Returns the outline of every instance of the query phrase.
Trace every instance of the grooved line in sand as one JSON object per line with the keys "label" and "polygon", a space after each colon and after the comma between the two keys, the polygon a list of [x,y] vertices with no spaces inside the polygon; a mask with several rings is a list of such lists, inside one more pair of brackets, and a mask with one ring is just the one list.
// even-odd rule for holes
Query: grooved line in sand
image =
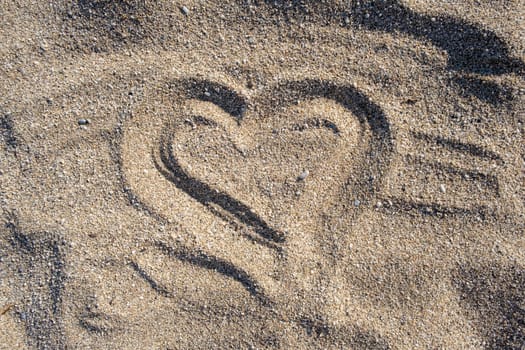
{"label": "grooved line in sand", "polygon": [[[490,217],[496,217],[495,213],[487,204],[498,199],[500,195],[500,186],[496,170],[504,164],[502,157],[496,153],[474,144],[416,131],[410,133],[412,139],[414,150],[404,155],[405,169],[404,178],[397,184],[403,189],[407,186],[407,191],[417,189],[422,199],[418,201],[408,199],[399,194],[384,197],[385,202],[381,209],[393,214],[409,213],[442,218],[451,216],[474,217],[484,220]],[[426,188],[438,188],[446,182],[449,188],[446,202],[437,202],[422,191]],[[458,194],[453,191],[461,185],[469,189],[468,193]],[[475,194],[484,200],[473,203],[470,198]],[[438,161],[434,159],[445,158],[449,161]],[[459,203],[452,203],[455,197]]]}

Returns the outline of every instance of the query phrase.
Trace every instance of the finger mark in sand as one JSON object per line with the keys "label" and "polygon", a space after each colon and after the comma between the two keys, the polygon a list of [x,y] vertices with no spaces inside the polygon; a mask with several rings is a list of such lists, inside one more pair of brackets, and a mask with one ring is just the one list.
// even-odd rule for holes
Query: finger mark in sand
{"label": "finger mark in sand", "polygon": [[1,308],[0,309],[0,315],[3,315],[10,311],[15,305],[11,303],[9,303],[5,305]]}
{"label": "finger mark in sand", "polygon": [[[158,241],[155,244],[159,250],[171,257],[175,258],[183,262],[189,263],[193,265],[217,272],[240,283],[247,291],[264,305],[271,305],[272,303],[255,280],[245,271],[224,260],[211,256],[199,251],[191,252],[183,248],[178,248],[169,245],[163,242]],[[162,291],[166,291],[166,289],[159,287]]]}
{"label": "finger mark in sand", "polygon": [[411,132],[403,141],[407,143],[403,146],[398,157],[393,163],[390,176],[385,186],[386,190],[382,195],[385,199],[389,198],[393,204],[381,207],[389,211],[417,213],[439,217],[452,216],[470,216],[479,220],[497,217],[496,207],[507,199],[501,195],[500,178],[504,163],[503,158],[495,152],[470,142],[466,142],[420,132]]}
{"label": "finger mark in sand", "polygon": [[132,269],[136,271],[141,278],[147,282],[154,291],[163,296],[168,298],[173,297],[173,294],[164,287],[162,286],[156,281],[143,269],[135,262],[133,261],[128,264],[132,267]]}

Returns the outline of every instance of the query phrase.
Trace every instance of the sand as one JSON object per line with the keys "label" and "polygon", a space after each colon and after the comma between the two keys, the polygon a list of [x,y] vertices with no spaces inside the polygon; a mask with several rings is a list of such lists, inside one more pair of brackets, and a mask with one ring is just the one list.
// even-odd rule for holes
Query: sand
{"label": "sand", "polygon": [[525,349],[525,100],[525,5],[519,1],[249,1],[58,0],[49,2],[2,1],[0,21],[0,218],[0,349]]}

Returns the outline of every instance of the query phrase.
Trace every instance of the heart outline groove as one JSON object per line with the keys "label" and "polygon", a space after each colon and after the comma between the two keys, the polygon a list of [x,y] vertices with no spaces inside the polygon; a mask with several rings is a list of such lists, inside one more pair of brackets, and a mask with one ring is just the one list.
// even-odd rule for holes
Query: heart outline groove
{"label": "heart outline groove", "polygon": [[[185,100],[194,100],[214,104],[230,117],[235,125],[242,125],[248,111],[255,106],[270,105],[273,109],[289,107],[301,99],[311,100],[321,98],[333,101],[352,113],[360,125],[369,129],[370,135],[368,144],[358,146],[363,152],[358,164],[353,165],[359,170],[359,176],[350,177],[342,185],[353,198],[358,198],[362,208],[351,208],[347,216],[355,217],[361,209],[372,200],[380,185],[380,181],[388,166],[393,148],[389,122],[381,108],[357,89],[348,85],[337,84],[327,81],[309,79],[283,82],[267,88],[254,99],[249,99],[223,84],[202,79],[191,78],[172,81],[169,85],[169,94],[173,99],[172,104],[178,105]],[[286,241],[286,234],[275,229],[246,204],[227,193],[212,187],[202,180],[187,173],[180,164],[173,149],[173,120],[183,120],[188,123],[188,118],[194,116],[176,115],[168,124],[164,123],[157,149],[150,152],[156,170],[167,180],[177,188],[205,207],[216,216],[232,224],[236,221],[241,225],[255,231],[256,235],[243,235],[248,238],[262,244],[280,250],[280,245]],[[324,128],[336,134],[340,132],[337,125],[328,119],[310,119],[310,127]],[[124,186],[131,191],[134,201],[151,213],[158,213],[152,205],[142,200],[140,194],[136,194],[130,186]],[[210,123],[209,119],[198,117],[198,123]]]}

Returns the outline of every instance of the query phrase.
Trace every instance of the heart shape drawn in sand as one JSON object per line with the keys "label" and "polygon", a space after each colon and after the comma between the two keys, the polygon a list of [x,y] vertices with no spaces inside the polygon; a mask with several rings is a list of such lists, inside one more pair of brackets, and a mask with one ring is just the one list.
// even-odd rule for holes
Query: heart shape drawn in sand
{"label": "heart shape drawn in sand", "polygon": [[[252,238],[272,243],[285,242],[287,228],[299,221],[309,221],[344,200],[348,202],[348,215],[354,215],[370,201],[375,192],[392,148],[388,122],[381,109],[355,88],[316,80],[293,81],[280,84],[249,99],[223,85],[205,80],[188,79],[173,82],[168,98],[155,105],[155,119],[132,120],[123,144],[124,172],[134,195],[152,212],[174,200],[180,208],[179,199],[164,197],[144,181],[144,176],[132,168],[140,168],[148,147],[152,147],[151,156],[157,172],[167,181],[221,218],[255,233]],[[143,131],[146,127],[149,132],[136,132],[138,125]]]}

